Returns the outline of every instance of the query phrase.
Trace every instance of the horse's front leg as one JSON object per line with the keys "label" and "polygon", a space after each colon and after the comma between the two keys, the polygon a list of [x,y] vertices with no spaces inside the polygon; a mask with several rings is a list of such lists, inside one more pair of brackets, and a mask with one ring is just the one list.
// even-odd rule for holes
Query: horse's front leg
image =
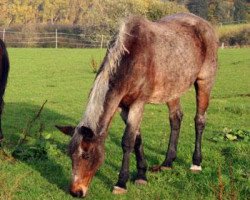
{"label": "horse's front leg", "polygon": [[[140,131],[136,133],[135,145],[134,146],[134,151],[136,158],[137,171],[137,175],[135,181],[136,184],[146,184],[147,182],[146,173],[147,169],[147,165],[146,160],[144,154],[142,139],[141,134],[141,130],[138,130]],[[129,110],[127,107],[123,107],[120,115],[126,125],[127,125],[127,122]]]}
{"label": "horse's front leg", "polygon": [[123,156],[121,169],[119,174],[118,181],[115,186],[113,192],[114,194],[118,194],[125,193],[126,191],[126,184],[129,178],[129,167],[130,155],[133,150],[134,150],[135,146],[136,139],[139,133],[140,123],[141,123],[144,107],[144,103],[142,102],[135,102],[137,103],[133,103],[129,108],[129,111],[127,116],[126,125],[125,131],[123,136],[122,141]]}

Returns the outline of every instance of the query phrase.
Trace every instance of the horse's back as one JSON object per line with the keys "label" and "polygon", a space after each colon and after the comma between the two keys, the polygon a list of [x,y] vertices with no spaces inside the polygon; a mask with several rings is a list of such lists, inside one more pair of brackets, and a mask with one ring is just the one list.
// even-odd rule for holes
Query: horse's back
{"label": "horse's back", "polygon": [[[171,100],[177,98],[190,88],[198,78],[210,78],[212,83],[216,68],[217,39],[211,26],[204,20],[192,14],[177,14],[172,16],[166,17],[156,22],[151,22],[145,19],[136,18],[134,21],[134,27],[132,22],[130,22],[127,32],[128,36],[126,36],[130,42],[125,43],[125,45],[131,53],[130,59],[133,61],[131,66],[137,79],[133,79],[133,88],[141,88],[140,96],[150,103],[163,103]],[[134,89],[131,89],[131,93],[135,93]]]}
{"label": "horse's back", "polygon": [[154,69],[155,67],[155,75],[154,90],[149,101],[155,103],[163,101],[168,101],[172,99],[177,98],[190,88],[197,79],[207,79],[207,84],[213,84],[213,82],[216,70],[217,40],[212,27],[204,20],[196,16],[189,14],[178,14],[168,17],[166,17],[154,24],[153,29],[160,33],[155,35],[156,41],[153,46],[155,54]]}
{"label": "horse's back", "polygon": [[[118,58],[113,60],[120,60],[119,65],[116,69],[116,77],[112,79],[112,87],[117,88],[117,91],[124,93],[123,104],[129,104],[139,98],[146,102],[155,103],[165,103],[171,100],[179,97],[191,87],[197,79],[202,79],[207,80],[207,84],[212,86],[216,70],[217,46],[217,39],[212,27],[204,20],[192,14],[177,14],[171,16],[165,17],[158,21],[152,22],[146,19],[139,17],[130,17],[124,24],[120,30],[118,37],[109,52],[109,57]],[[120,59],[118,55],[122,56]]]}
{"label": "horse's back", "polygon": [[[202,59],[201,70],[199,74],[199,78],[201,79],[205,79],[209,76],[213,76],[216,71],[217,65],[216,61],[217,59],[218,39],[212,26],[205,20],[193,14],[185,13],[180,13],[182,14],[177,14],[170,16],[162,18],[159,22],[164,24],[168,27],[174,26],[178,25],[178,26],[183,28],[184,27],[189,30],[187,34],[191,36],[190,42],[191,42],[197,46],[198,46],[198,52],[195,53],[196,58],[197,60],[197,56]],[[185,44],[185,48],[191,47],[192,45]]]}

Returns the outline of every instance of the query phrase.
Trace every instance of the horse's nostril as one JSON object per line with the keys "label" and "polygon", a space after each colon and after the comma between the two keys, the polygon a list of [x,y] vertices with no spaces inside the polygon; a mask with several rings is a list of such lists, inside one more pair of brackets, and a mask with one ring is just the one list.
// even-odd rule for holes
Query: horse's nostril
{"label": "horse's nostril", "polygon": [[70,191],[70,194],[74,197],[79,197],[77,198],[81,197],[84,197],[83,191],[81,190],[77,190],[76,192]]}

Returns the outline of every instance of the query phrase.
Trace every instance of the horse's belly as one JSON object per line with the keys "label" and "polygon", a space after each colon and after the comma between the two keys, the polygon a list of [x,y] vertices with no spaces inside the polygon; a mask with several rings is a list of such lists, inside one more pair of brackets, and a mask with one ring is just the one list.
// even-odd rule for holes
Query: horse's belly
{"label": "horse's belly", "polygon": [[153,104],[165,103],[177,98],[178,98],[190,88],[194,83],[197,78],[198,72],[199,72],[198,68],[192,68],[188,70],[181,70],[177,72],[174,73],[170,71],[168,71],[164,73],[162,72],[157,75],[154,84],[154,88],[151,93],[148,99],[148,103],[155,103]]}
{"label": "horse's belly", "polygon": [[155,62],[154,69],[154,73],[155,78],[153,83],[154,87],[148,99],[148,103],[164,103],[179,97],[189,89],[193,84],[196,80],[202,66],[202,58],[196,57],[198,53],[197,52],[198,50],[190,45],[188,45],[180,50],[179,48],[175,48],[170,51],[167,45],[162,50],[165,54],[161,52],[155,54],[155,60],[161,62]]}
{"label": "horse's belly", "polygon": [[148,99],[147,103],[159,104],[166,103],[177,98],[178,98],[190,88],[192,86],[188,86],[190,87],[187,87],[179,89],[173,89],[170,91],[169,91],[165,89],[157,89],[152,93]]}

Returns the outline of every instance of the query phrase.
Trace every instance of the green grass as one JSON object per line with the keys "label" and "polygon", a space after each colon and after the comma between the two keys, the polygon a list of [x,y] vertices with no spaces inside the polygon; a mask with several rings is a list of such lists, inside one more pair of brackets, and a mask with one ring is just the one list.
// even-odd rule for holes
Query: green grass
{"label": "green grass", "polygon": [[[194,145],[194,125],[193,120],[195,113],[195,98],[193,89],[183,96],[182,101],[184,116],[178,149],[178,157],[174,164],[173,170],[156,174],[148,173],[148,185],[141,187],[134,185],[131,180],[128,184],[128,193],[121,196],[115,196],[111,194],[112,187],[116,183],[121,162],[122,152],[120,143],[124,127],[118,113],[113,120],[106,143],[106,160],[93,180],[86,199],[205,199],[216,199],[220,194],[225,199],[246,199],[250,197],[250,146],[249,141],[224,141],[214,142],[210,139],[222,134],[224,128],[233,129],[250,130],[250,103],[249,99],[250,89],[250,49],[228,49],[219,51],[219,69],[216,82],[207,116],[207,122],[203,142],[203,171],[199,174],[194,174],[189,171]],[[86,106],[87,97],[95,75],[89,65],[93,55],[98,60],[102,58],[105,52],[101,50],[75,49],[9,49],[11,68],[8,85],[5,97],[5,111],[3,117],[3,127],[5,135],[4,149],[8,154],[13,151],[21,134],[27,123],[36,113],[44,101],[48,100],[38,122],[31,130],[32,138],[37,138],[38,123],[44,123],[44,135],[51,134],[51,138],[47,140],[48,147],[48,159],[24,161],[20,160],[13,160],[0,154],[0,199],[21,199],[25,200],[32,199],[73,199],[68,193],[68,188],[71,172],[71,164],[66,152],[69,139],[54,128],[54,124],[77,124],[80,120]],[[148,105],[145,110],[142,128],[146,156],[149,166],[159,164],[163,161],[167,146],[169,135],[168,111],[165,105],[160,106]],[[133,154],[131,161],[131,177],[133,178],[136,172]]]}

